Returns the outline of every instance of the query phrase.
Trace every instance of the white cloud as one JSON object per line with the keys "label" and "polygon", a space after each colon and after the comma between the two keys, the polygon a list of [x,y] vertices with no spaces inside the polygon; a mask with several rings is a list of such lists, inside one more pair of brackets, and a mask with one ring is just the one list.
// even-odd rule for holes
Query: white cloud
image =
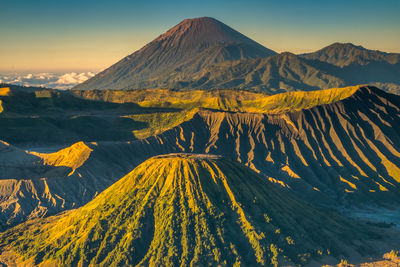
{"label": "white cloud", "polygon": [[38,77],[38,79],[49,79],[53,77],[53,76],[47,73],[41,73],[37,75]]}
{"label": "white cloud", "polygon": [[34,77],[38,79],[47,80],[54,78],[55,78],[57,77],[53,74],[49,73],[36,73],[38,74],[34,74]]}
{"label": "white cloud", "polygon": [[81,83],[94,76],[94,74],[90,72],[84,73],[77,73],[73,72],[71,73],[67,73],[59,77],[59,78],[57,81],[58,84],[73,84],[73,85]]}
{"label": "white cloud", "polygon": [[44,72],[40,73],[28,73],[30,74],[22,73],[8,73],[4,75],[0,74],[0,78],[2,82],[6,82],[15,84],[19,85],[30,86],[43,87],[59,89],[68,89],[80,83],[81,83],[94,76],[97,73],[90,72],[86,72],[78,73],[74,72],[66,73],[51,73]]}

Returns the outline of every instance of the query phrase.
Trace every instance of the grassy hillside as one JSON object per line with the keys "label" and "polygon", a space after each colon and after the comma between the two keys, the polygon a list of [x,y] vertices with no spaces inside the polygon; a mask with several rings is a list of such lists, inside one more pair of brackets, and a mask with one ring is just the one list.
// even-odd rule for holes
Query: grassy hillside
{"label": "grassy hillside", "polygon": [[344,99],[352,95],[360,86],[351,86],[353,87],[336,88],[314,91],[300,91],[271,95],[261,93],[237,90],[205,90],[179,91],[164,89],[121,91],[111,90],[101,91],[97,90],[91,91],[72,91],[73,94],[84,99],[118,103],[135,103],[142,107],[164,107],[182,109],[205,108],[226,111],[253,112],[258,113],[277,113],[300,109],[309,108],[318,105],[327,104]]}
{"label": "grassy hillside", "polygon": [[133,90],[129,91],[119,90],[97,90],[85,91],[73,90],[72,94],[85,99],[117,103],[136,103],[140,106],[145,107],[170,107],[184,109],[199,108],[199,107],[233,111],[240,110],[241,102],[245,100],[249,101],[254,100],[260,97],[266,97],[267,95],[261,93],[237,90],[198,90],[184,91],[165,89],[144,89],[142,90]]}
{"label": "grassy hillside", "polygon": [[376,236],[364,226],[328,211],[323,211],[292,197],[266,181],[265,177],[259,175],[243,165],[212,155],[173,154],[150,158],[82,208],[42,220],[35,220],[13,228],[0,235],[1,245],[0,249],[9,252],[2,255],[3,262],[8,254],[20,257],[20,263],[36,264],[49,263],[72,266],[105,265],[118,266],[122,265],[159,266],[216,265],[236,266],[243,265],[277,265],[284,262],[289,263],[303,264],[311,259],[318,259],[325,255],[347,255],[349,246],[361,253],[370,253],[369,248],[358,241]]}
{"label": "grassy hillside", "polygon": [[193,109],[189,109],[176,112],[162,112],[142,114],[135,114],[123,116],[123,118],[127,118],[131,119],[136,122],[141,123],[147,126],[140,129],[132,131],[135,137],[140,139],[159,134],[167,130],[177,126],[182,123],[192,118],[199,110],[197,107]]}
{"label": "grassy hillside", "polygon": [[353,87],[336,88],[313,91],[300,91],[278,94],[266,97],[243,102],[244,110],[247,112],[260,112],[270,114],[274,114],[311,108],[316,106],[330,104],[347,98],[354,94],[361,86],[351,86]]}
{"label": "grassy hillside", "polygon": [[31,90],[28,88],[24,91],[12,85],[11,90],[8,88],[0,88],[0,124],[0,140],[4,140],[12,144],[20,144],[32,146],[47,144],[70,144],[81,141],[108,141],[112,140],[116,141],[136,139],[132,131],[143,129],[150,124],[124,117],[125,115],[140,114],[151,112],[171,112],[171,109],[156,108],[156,109],[141,107],[133,103],[121,104],[87,100],[78,98],[72,95],[67,92],[47,89],[39,91]]}
{"label": "grassy hillside", "polygon": [[[183,110],[179,113],[170,113],[165,117],[156,113],[146,114],[133,114],[135,120],[141,120],[143,124],[157,125],[166,129],[177,123],[183,118],[190,118],[175,127],[150,137],[129,142],[105,142],[78,144],[58,153],[44,154],[34,158],[34,162],[41,160],[39,166],[31,166],[24,162],[9,164],[10,156],[4,149],[0,155],[0,172],[5,180],[0,180],[0,206],[1,212],[0,223],[6,227],[33,217],[38,217],[38,210],[51,214],[83,205],[145,160],[155,155],[178,152],[203,153],[217,154],[240,162],[268,176],[273,181],[318,204],[332,205],[336,207],[382,203],[393,205],[399,204],[400,180],[400,136],[396,133],[400,132],[400,97],[385,93],[375,88],[363,87],[350,97],[334,103],[303,110],[281,114],[243,113],[202,110],[191,116],[190,110]],[[144,136],[155,134],[158,128],[143,127],[141,132]],[[42,161],[47,158],[50,165],[54,163],[60,166],[51,165],[51,173],[44,170]],[[63,159],[70,153],[74,156],[70,162]]]}
{"label": "grassy hillside", "polygon": [[[31,154],[39,157],[43,160],[43,164],[57,167],[62,166],[71,168],[72,173],[78,168],[84,164],[84,163],[89,157],[93,149],[88,146],[83,142],[78,142],[69,147],[65,148],[53,153],[40,153],[32,151]],[[91,144],[94,145],[96,144]]]}
{"label": "grassy hillside", "polygon": [[317,105],[328,104],[345,98],[353,94],[359,87],[350,87],[308,92],[300,91],[270,96],[262,93],[234,90],[210,90],[178,91],[163,89],[127,91],[77,91],[67,92],[45,89],[39,91],[24,89],[7,88],[0,88],[0,126],[2,130],[0,134],[0,139],[13,144],[70,144],[81,141],[110,141],[133,140],[137,138],[145,138],[171,128],[191,118],[200,109],[207,109],[240,112],[265,113],[279,113],[313,107]]}
{"label": "grassy hillside", "polygon": [[88,100],[118,103],[134,103],[143,108],[168,108],[181,111],[125,115],[123,118],[129,118],[138,123],[143,123],[144,127],[133,131],[136,138],[145,138],[160,133],[177,125],[191,118],[200,109],[208,109],[225,111],[259,113],[274,114],[298,110],[311,108],[318,105],[329,104],[346,98],[354,94],[361,86],[355,86],[351,87],[338,88],[316,91],[301,91],[285,93],[270,96],[262,93],[236,90],[204,90],[180,91],[165,89],[140,90],[126,91],[105,90],[99,91],[73,91],[72,93],[77,96]]}

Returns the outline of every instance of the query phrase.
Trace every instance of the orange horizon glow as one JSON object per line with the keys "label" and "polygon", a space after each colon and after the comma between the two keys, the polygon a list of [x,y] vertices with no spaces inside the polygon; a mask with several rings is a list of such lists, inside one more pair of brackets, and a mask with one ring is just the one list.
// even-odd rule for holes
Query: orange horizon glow
{"label": "orange horizon glow", "polygon": [[332,2],[307,0],[267,1],[250,0],[246,1],[233,1],[223,0],[219,1],[185,2],[177,0],[165,2],[155,0],[151,3],[140,3],[128,1],[119,1],[115,3],[94,0],[61,2],[48,0],[38,1],[21,0],[4,2],[0,11],[0,71],[33,71],[100,70],[108,67],[137,50],[186,18],[209,16],[217,19],[268,48],[278,52],[291,52],[295,54],[313,52],[336,42],[351,43],[373,50],[400,53],[400,2],[396,0],[369,1],[355,0],[350,2],[341,0]]}

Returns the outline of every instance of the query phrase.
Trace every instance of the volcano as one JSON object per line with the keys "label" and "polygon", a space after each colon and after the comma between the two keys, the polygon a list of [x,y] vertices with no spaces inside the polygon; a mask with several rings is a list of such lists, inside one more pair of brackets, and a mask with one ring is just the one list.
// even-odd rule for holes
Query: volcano
{"label": "volcano", "polygon": [[74,88],[83,90],[94,89],[134,89],[164,87],[175,88],[185,87],[185,80],[191,80],[194,75],[203,69],[214,64],[224,62],[232,62],[238,60],[267,57],[277,53],[259,44],[214,18],[203,17],[192,19],[186,19],[142,48],[85,82]]}
{"label": "volcano", "polygon": [[0,237],[9,246],[0,248],[3,252],[0,262],[7,262],[5,250],[22,257],[20,264],[75,266],[103,265],[122,266],[182,266],[195,265],[250,266],[277,265],[281,263],[299,264],[328,255],[345,255],[348,247],[365,252],[369,251],[366,240],[375,236],[372,231],[364,225],[345,218],[333,212],[317,208],[298,199],[269,182],[266,178],[241,164],[213,155],[180,153],[156,156],[147,160],[82,208],[44,219],[31,221],[4,232]]}

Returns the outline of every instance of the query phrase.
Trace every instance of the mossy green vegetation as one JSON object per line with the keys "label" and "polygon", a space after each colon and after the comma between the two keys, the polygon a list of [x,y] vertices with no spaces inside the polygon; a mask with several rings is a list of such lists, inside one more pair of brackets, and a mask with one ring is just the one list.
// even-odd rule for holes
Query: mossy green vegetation
{"label": "mossy green vegetation", "polygon": [[136,138],[145,138],[149,136],[157,134],[174,127],[183,122],[191,118],[200,109],[208,109],[222,111],[256,113],[275,114],[311,108],[318,105],[328,104],[342,100],[354,94],[360,86],[352,86],[354,87],[336,88],[309,92],[301,91],[285,93],[274,95],[268,95],[264,93],[238,90],[201,90],[181,91],[166,89],[150,89],[126,91],[122,90],[104,90],[82,91],[72,91],[72,94],[85,99],[95,101],[102,101],[116,103],[135,103],[138,107],[153,109],[170,109],[174,112],[165,112],[161,111],[144,113],[139,114],[135,113],[122,116],[122,118],[129,118],[138,123],[143,123],[144,126],[133,130],[133,133]]}
{"label": "mossy green vegetation", "polygon": [[230,111],[245,111],[241,109],[242,101],[250,101],[262,97],[267,97],[268,95],[262,93],[256,92],[237,90],[190,90],[152,89],[143,89],[141,90],[132,90],[128,91],[122,90],[98,90],[84,91],[74,90],[70,92],[77,96],[85,99],[117,103],[135,103],[142,107],[154,107],[186,109],[203,108]]}
{"label": "mossy green vegetation", "polygon": [[317,258],[330,253],[334,255],[346,255],[345,244],[361,252],[367,252],[369,247],[358,241],[373,237],[374,233],[363,225],[342,217],[333,212],[319,209],[293,197],[267,181],[265,177],[240,164],[217,156],[186,154],[171,154],[150,158],[83,207],[60,215],[28,222],[0,234],[1,245],[0,249],[12,251],[21,257],[24,261],[36,264],[55,263],[64,266],[108,265],[113,266],[186,266],[190,265],[235,266],[276,266],[283,262],[301,265],[313,258]]}
{"label": "mossy green vegetation", "polygon": [[[0,88],[0,97],[3,96],[8,96],[10,93],[10,88],[8,87],[2,87],[4,88]],[[0,113],[2,113],[4,109],[3,106],[2,100],[0,98]]]}
{"label": "mossy green vegetation", "polygon": [[48,89],[30,88],[19,89],[12,87],[0,88],[0,125],[2,129],[0,140],[4,140],[13,144],[70,144],[81,141],[120,141],[146,138],[172,128],[189,119],[200,109],[206,109],[223,111],[273,114],[309,108],[338,101],[350,96],[359,88],[353,87],[306,92],[301,91],[281,94],[271,96],[263,93],[237,90],[204,90],[182,91],[163,89],[153,89],[125,91],[106,90],[102,91],[61,91]]}
{"label": "mossy green vegetation", "polygon": [[122,118],[128,118],[132,119],[135,123],[142,123],[147,126],[137,130],[133,130],[133,133],[136,138],[146,138],[146,137],[162,133],[164,131],[172,128],[187,120],[191,119],[196,113],[198,110],[196,107],[195,109],[191,109],[174,112],[162,112],[139,114],[126,115]]}
{"label": "mossy green vegetation", "polygon": [[282,93],[263,98],[261,98],[251,101],[246,101],[242,104],[247,112],[255,112],[260,111],[271,114],[307,109],[320,105],[330,104],[347,98],[354,94],[361,86],[351,86],[353,87],[335,88],[323,90],[311,91],[301,91]]}
{"label": "mossy green vegetation", "polygon": [[328,104],[342,100],[354,94],[361,86],[351,86],[353,87],[336,88],[314,91],[301,91],[291,92],[274,95],[268,95],[260,92],[256,92],[237,90],[201,90],[181,91],[166,89],[149,89],[125,91],[121,90],[113,90],[71,91],[75,95],[90,100],[94,100],[121,103],[133,102],[142,107],[154,107],[185,109],[204,108],[223,111],[266,113],[279,113],[309,108],[319,105]]}
{"label": "mossy green vegetation", "polygon": [[26,88],[26,92],[12,86],[11,89],[7,88],[0,89],[0,125],[1,130],[0,139],[13,144],[44,145],[55,144],[70,144],[81,141],[118,141],[131,140],[135,139],[133,131],[149,127],[148,123],[140,122],[123,116],[131,114],[156,113],[172,112],[172,109],[154,108],[141,107],[133,103],[109,103],[102,101],[93,101],[79,98],[70,94],[66,91],[61,91],[46,89],[41,90],[34,88],[30,91]]}

